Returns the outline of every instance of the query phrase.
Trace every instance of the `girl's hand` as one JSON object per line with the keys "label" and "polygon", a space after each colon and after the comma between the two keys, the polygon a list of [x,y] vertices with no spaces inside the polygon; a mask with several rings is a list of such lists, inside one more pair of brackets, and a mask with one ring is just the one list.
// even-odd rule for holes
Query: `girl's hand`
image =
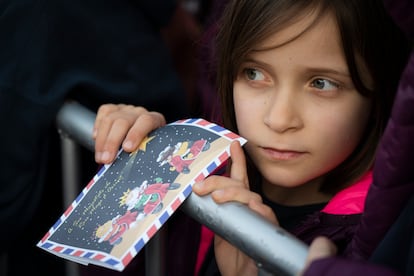
{"label": "girl's hand", "polygon": [[313,261],[323,258],[332,257],[330,256],[335,256],[337,252],[337,249],[335,245],[332,241],[325,237],[321,236],[319,236],[313,240],[309,248],[309,250],[304,270],[299,273],[299,276],[304,275],[306,270],[310,265]]}
{"label": "girl's hand", "polygon": [[130,105],[118,104],[119,105],[109,104],[105,104],[100,107],[97,114],[94,126],[93,137],[95,140],[95,160],[99,163],[109,163],[113,161],[121,145],[125,151],[130,152],[136,150],[140,143],[146,136],[149,132],[166,124],[164,116],[157,112],[150,112],[144,108]]}
{"label": "girl's hand", "polygon": [[[211,193],[212,198],[215,202],[220,203],[235,201],[246,205],[251,209],[277,225],[277,219],[271,208],[263,204],[261,196],[249,190],[249,186],[245,158],[244,154],[239,142],[233,142],[230,149],[232,162],[231,167],[230,177],[218,176],[211,176],[200,183],[196,183],[193,187],[193,191],[201,196]],[[238,249],[217,235],[215,237],[215,248],[216,260],[219,268],[222,275],[257,275],[258,271],[255,262]]]}

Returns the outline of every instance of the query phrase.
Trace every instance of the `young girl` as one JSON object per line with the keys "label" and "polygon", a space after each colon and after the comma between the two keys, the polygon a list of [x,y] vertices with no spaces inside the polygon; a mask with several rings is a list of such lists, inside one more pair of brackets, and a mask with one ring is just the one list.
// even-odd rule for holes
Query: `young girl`
{"label": "young girl", "polygon": [[[211,176],[201,183],[195,184],[193,190],[200,195],[211,194],[216,202],[238,201],[295,234],[299,238],[309,243],[317,236],[324,235],[334,241],[341,254],[353,254],[349,245],[363,209],[364,199],[371,180],[371,169],[376,148],[389,114],[400,73],[405,63],[409,48],[408,43],[389,18],[379,0],[314,0],[265,0],[259,1],[235,0],[230,2],[223,16],[217,40],[218,88],[221,99],[224,126],[246,138],[248,142],[243,151],[237,143],[231,146],[232,161],[229,167],[229,177]],[[98,111],[96,125],[96,161],[112,162],[121,140],[126,151],[133,151],[147,132],[166,123],[161,114],[130,106],[105,105]],[[223,275],[254,275],[258,273],[255,263],[226,241],[216,237],[215,244],[216,261]]]}

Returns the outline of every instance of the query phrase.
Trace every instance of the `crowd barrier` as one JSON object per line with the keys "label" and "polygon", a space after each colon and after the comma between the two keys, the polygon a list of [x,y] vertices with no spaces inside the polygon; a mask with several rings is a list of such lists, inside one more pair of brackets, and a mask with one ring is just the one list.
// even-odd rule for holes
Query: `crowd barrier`
{"label": "crowd barrier", "polygon": [[[261,275],[297,275],[304,267],[308,249],[307,245],[297,239],[283,229],[272,224],[241,204],[235,203],[217,204],[208,196],[200,197],[195,194],[191,194],[180,207],[184,212],[209,228],[230,242],[256,261]],[[67,102],[60,110],[57,117],[57,127],[62,139],[62,153],[64,203],[67,207],[78,194],[79,180],[78,153],[80,145],[94,152],[94,142],[92,138],[92,130],[96,114],[76,102]],[[166,275],[165,266],[165,233],[162,227],[161,231],[154,236],[145,248],[146,260],[146,275]],[[68,275],[76,275],[76,264],[68,266]]]}

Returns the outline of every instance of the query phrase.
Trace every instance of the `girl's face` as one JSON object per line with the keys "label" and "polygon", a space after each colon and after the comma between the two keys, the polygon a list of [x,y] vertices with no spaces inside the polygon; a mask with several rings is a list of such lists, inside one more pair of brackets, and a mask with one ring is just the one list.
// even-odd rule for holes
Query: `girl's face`
{"label": "girl's face", "polygon": [[245,149],[263,177],[262,187],[265,195],[277,202],[288,204],[300,204],[316,202],[322,199],[318,191],[324,175],[345,160],[353,151],[362,137],[370,112],[370,102],[356,91],[349,74],[336,23],[332,15],[326,14],[310,29],[289,43],[282,44],[294,37],[310,24],[313,18],[309,16],[273,35],[258,45],[257,49],[264,49],[276,45],[282,45],[268,50],[254,51],[243,61],[234,84],[234,101],[237,126],[241,135],[248,139]]}

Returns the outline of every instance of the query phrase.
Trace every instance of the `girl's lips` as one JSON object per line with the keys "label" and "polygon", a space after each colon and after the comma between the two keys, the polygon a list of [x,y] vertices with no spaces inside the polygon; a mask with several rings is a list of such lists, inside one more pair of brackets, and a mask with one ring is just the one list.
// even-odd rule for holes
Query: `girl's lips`
{"label": "girl's lips", "polygon": [[290,150],[284,150],[272,148],[263,148],[264,151],[266,155],[268,155],[271,159],[282,160],[291,160],[296,159],[304,155],[306,153]]}

